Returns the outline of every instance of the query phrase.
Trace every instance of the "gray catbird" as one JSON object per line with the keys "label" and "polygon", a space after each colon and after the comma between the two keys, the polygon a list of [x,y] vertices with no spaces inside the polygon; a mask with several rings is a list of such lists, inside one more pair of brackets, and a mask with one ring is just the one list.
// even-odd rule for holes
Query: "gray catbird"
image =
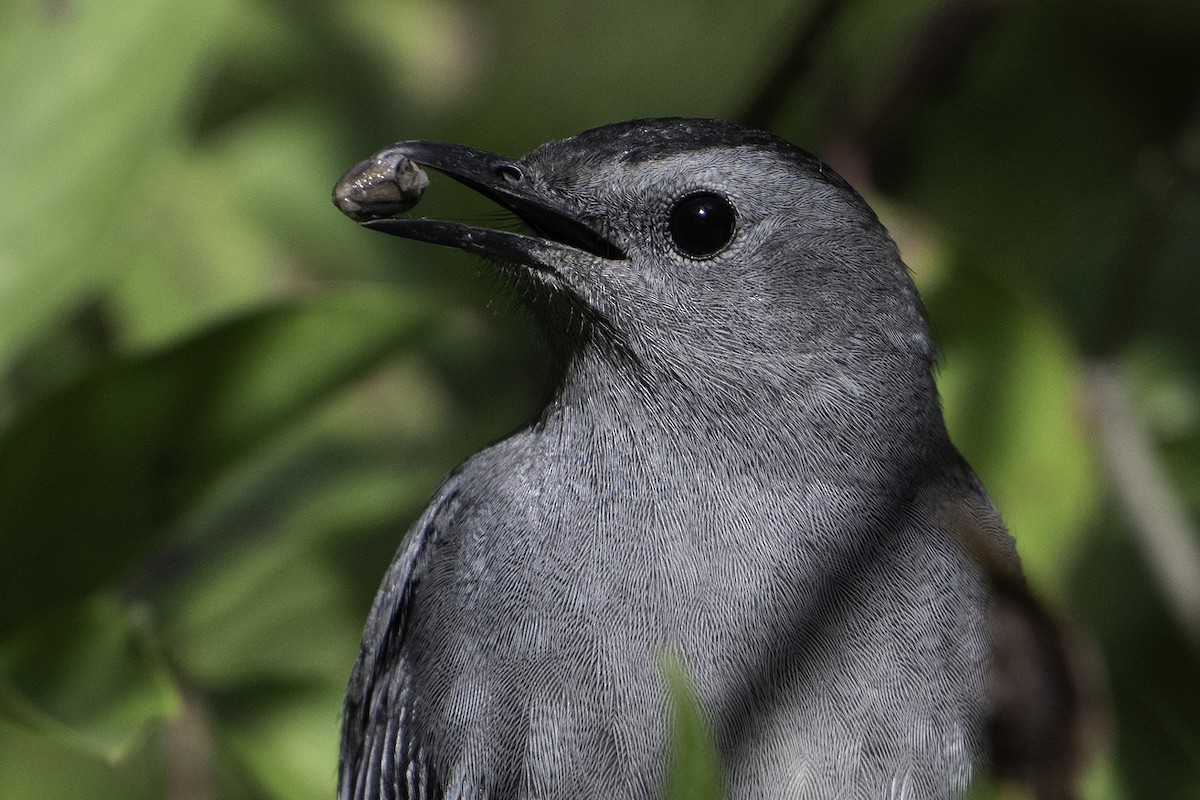
{"label": "gray catbird", "polygon": [[[480,254],[493,261],[544,328],[554,357],[553,391],[534,423],[468,459],[448,477],[402,543],[371,610],[344,709],[339,798],[580,798],[648,800],[662,795],[670,742],[669,705],[662,667],[667,655],[684,665],[715,733],[730,798],[952,798],[962,794],[984,754],[988,719],[989,622],[995,574],[1021,581],[1014,547],[980,483],[948,439],[931,373],[936,354],[918,296],[895,245],[864,200],[821,161],[777,137],[720,121],[667,119],[609,125],[541,147],[518,161],[452,144],[417,141],[397,143],[349,171],[334,191],[339,208],[371,229]],[[389,218],[413,205],[427,181],[418,164],[446,173],[516,214],[531,231],[519,233],[431,219]]]}

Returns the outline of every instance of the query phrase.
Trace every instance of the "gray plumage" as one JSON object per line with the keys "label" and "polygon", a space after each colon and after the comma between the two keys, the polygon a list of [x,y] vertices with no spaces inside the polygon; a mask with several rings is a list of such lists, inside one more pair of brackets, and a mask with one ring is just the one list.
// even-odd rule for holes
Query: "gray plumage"
{"label": "gray plumage", "polygon": [[893,241],[861,198],[822,162],[776,137],[713,120],[647,120],[608,126],[539,148],[519,161],[430,141],[399,143],[372,158],[411,178],[410,161],[446,172],[519,214],[534,231],[529,235],[433,220],[381,219],[367,226],[488,256],[543,325],[555,359],[554,388],[534,423],[468,459],[446,480],[405,538],[374,603],[346,700],[339,786],[340,800],[551,798],[641,800],[662,796],[670,729],[662,658],[673,653],[687,669],[719,741],[729,798],[952,798],[962,794],[985,750],[988,588],[979,553],[995,554],[1016,570],[1012,545],[980,485],[947,438],[931,373],[936,353],[913,285]]}

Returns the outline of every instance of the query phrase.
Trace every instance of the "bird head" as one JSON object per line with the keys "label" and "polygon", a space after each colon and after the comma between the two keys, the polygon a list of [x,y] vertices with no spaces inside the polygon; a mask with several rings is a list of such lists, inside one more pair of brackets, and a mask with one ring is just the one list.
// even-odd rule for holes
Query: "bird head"
{"label": "bird head", "polygon": [[[519,294],[549,328],[551,341],[569,355],[590,343],[603,352],[623,354],[649,370],[703,382],[707,377],[736,380],[729,372],[803,378],[816,364],[842,365],[863,357],[897,361],[927,375],[935,354],[917,294],[893,241],[863,199],[839,176],[813,156],[775,136],[720,120],[654,119],[608,125],[540,147],[517,160],[453,144],[413,140],[392,145],[351,170],[335,188],[334,203],[368,228],[403,237],[457,248],[493,259],[519,285]],[[412,206],[425,183],[413,178],[412,163],[437,170],[478,191],[518,216],[530,230],[521,233],[441,220],[391,216]]]}

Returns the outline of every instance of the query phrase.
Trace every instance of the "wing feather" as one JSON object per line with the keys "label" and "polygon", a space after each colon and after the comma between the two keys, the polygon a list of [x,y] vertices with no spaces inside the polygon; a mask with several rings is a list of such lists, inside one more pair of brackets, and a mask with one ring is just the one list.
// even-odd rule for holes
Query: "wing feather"
{"label": "wing feather", "polygon": [[452,474],[440,487],[426,511],[416,520],[404,539],[384,579],[366,623],[359,655],[351,676],[342,715],[342,739],[339,763],[338,800],[431,800],[443,794],[428,765],[421,762],[423,752],[412,728],[410,677],[405,652],[413,598],[424,571],[427,555],[445,530],[453,524],[458,507],[457,474]]}

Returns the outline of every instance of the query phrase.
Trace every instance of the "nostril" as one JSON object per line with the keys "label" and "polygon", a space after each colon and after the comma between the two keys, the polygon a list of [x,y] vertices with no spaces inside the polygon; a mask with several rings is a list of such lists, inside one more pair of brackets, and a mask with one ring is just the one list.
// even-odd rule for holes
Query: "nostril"
{"label": "nostril", "polygon": [[510,183],[516,183],[523,180],[523,171],[518,167],[511,164],[504,164],[496,167],[495,172],[498,177]]}

